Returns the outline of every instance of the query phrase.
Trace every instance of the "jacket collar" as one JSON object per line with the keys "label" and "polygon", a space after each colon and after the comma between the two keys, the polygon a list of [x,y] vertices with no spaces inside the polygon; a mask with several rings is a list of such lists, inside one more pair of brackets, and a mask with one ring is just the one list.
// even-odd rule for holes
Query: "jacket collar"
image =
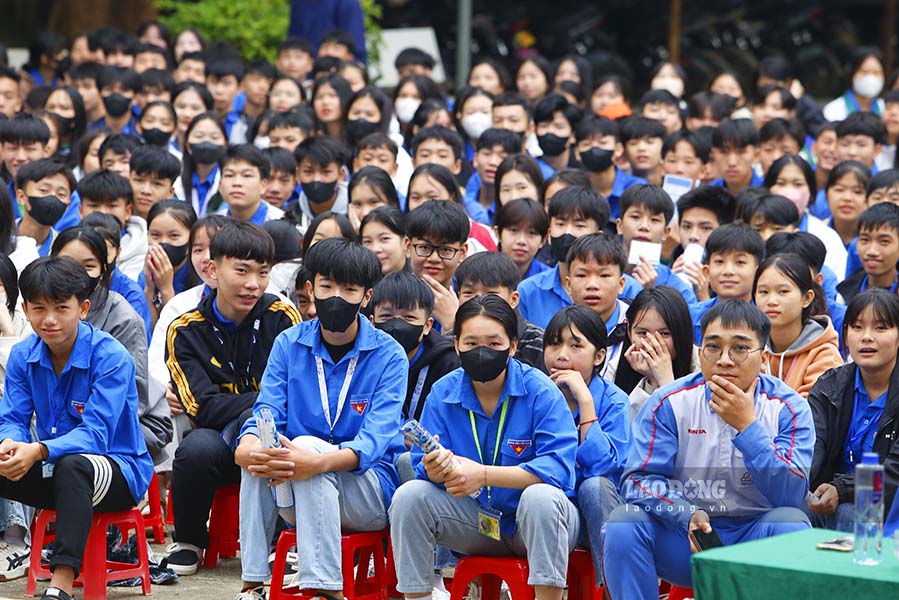
{"label": "jacket collar", "polygon": [[[359,326],[353,348],[338,362],[358,356],[363,351],[373,350],[379,346],[378,332],[366,317],[359,313],[356,320]],[[323,344],[321,336],[321,328],[318,320],[314,319],[301,333],[298,339],[299,343],[310,348],[314,355],[333,363],[330,354]]]}
{"label": "jacket collar", "polygon": [[[86,369],[90,367],[91,344],[94,328],[85,321],[80,321],[77,336],[66,365],[63,371],[73,368]],[[26,359],[27,363],[38,363],[52,371],[54,369],[48,347],[39,337],[35,336],[37,343],[33,345]]]}

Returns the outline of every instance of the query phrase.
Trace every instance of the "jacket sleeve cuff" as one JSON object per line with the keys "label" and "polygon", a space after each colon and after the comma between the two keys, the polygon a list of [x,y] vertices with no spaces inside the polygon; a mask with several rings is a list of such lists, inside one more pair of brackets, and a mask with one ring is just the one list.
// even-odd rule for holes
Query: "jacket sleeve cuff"
{"label": "jacket sleeve cuff", "polygon": [[733,442],[734,446],[746,456],[753,458],[770,447],[772,441],[770,437],[757,419],[734,437]]}

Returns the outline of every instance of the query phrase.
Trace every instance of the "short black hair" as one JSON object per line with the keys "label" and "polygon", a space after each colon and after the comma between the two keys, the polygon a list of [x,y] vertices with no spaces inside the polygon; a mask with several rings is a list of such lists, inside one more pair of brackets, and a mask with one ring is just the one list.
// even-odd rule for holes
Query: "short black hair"
{"label": "short black hair", "polygon": [[253,74],[261,76],[268,79],[274,80],[277,75],[277,71],[274,65],[272,65],[269,61],[262,59],[255,59],[257,60],[252,60],[246,65],[245,74]]}
{"label": "short black hair", "polygon": [[0,122],[0,143],[16,143],[20,144],[39,143],[46,146],[51,136],[50,130],[46,123],[36,115],[26,112],[20,112],[9,118]]}
{"label": "short black hair", "polygon": [[37,182],[45,178],[53,176],[57,174],[62,174],[68,182],[70,193],[75,191],[76,185],[75,179],[71,171],[65,163],[52,158],[41,159],[27,163],[20,168],[15,179],[15,185],[16,189],[24,189],[28,182]]}
{"label": "short black hair", "polygon": [[865,290],[853,297],[848,304],[843,323],[843,333],[844,344],[849,327],[857,322],[866,308],[871,307],[875,321],[891,328],[899,328],[899,298],[895,293],[885,289],[873,287]]}
{"label": "short black hair", "polygon": [[648,104],[661,104],[669,106],[679,107],[679,100],[670,91],[663,89],[650,89],[641,97],[640,105],[644,107]]}
{"label": "short black hair", "polygon": [[227,164],[234,162],[245,162],[253,166],[257,169],[261,179],[268,179],[270,174],[270,162],[259,148],[252,144],[240,144],[228,147],[219,164],[220,168],[224,169]]}
{"label": "short black hair", "polygon": [[309,160],[312,164],[322,166],[335,163],[340,167],[345,166],[351,159],[352,153],[346,144],[338,138],[327,135],[319,135],[305,138],[296,148],[294,154],[297,164],[302,165],[303,160]]}
{"label": "short black hair", "polygon": [[523,109],[529,121],[533,118],[533,108],[529,101],[520,93],[512,91],[507,91],[497,95],[493,100],[493,109],[510,106],[518,106]]}
{"label": "short black hair", "polygon": [[395,160],[398,155],[399,149],[396,143],[390,138],[388,134],[379,131],[367,135],[358,141],[355,148],[357,157],[362,151],[367,149],[386,148],[393,156]]}
{"label": "short black hair", "polygon": [[880,202],[869,207],[864,210],[859,217],[858,221],[857,230],[859,234],[864,231],[870,231],[884,227],[888,227],[899,233],[899,206],[889,202]]}
{"label": "short black hair", "polygon": [[874,140],[875,144],[884,144],[887,140],[887,132],[886,127],[882,119],[878,115],[868,112],[858,111],[850,114],[842,121],[836,124],[835,129],[838,138],[850,135],[858,135],[870,137]]}
{"label": "short black hair", "polygon": [[283,51],[292,50],[298,50],[312,56],[313,54],[313,49],[311,43],[303,38],[291,37],[279,42],[277,50],[279,54]]}
{"label": "short black hair", "polygon": [[276,172],[284,172],[294,176],[297,168],[297,164],[292,152],[282,147],[269,147],[262,151],[264,156],[268,159],[270,167],[270,176]]}
{"label": "short black hair", "polygon": [[667,134],[665,127],[660,121],[641,116],[634,116],[625,120],[621,128],[621,141],[626,144],[629,140],[637,140],[647,138],[657,138],[663,142]]}
{"label": "short black hair", "polygon": [[792,138],[797,144],[800,151],[805,143],[806,132],[801,122],[796,118],[785,119],[779,118],[774,118],[761,127],[759,134],[761,143],[771,140],[781,139],[787,137]]}
{"label": "short black hair", "polygon": [[466,243],[469,237],[471,226],[468,216],[464,209],[459,203],[449,200],[432,200],[424,203],[408,213],[406,220],[406,234],[408,238],[428,239],[433,242],[440,243]]}
{"label": "short black hair", "polygon": [[[558,183],[564,184],[566,187],[575,186],[590,188],[591,185],[589,177],[584,169],[566,167],[557,171],[544,181],[544,194],[551,185]],[[549,199],[545,198],[547,205]]]}
{"label": "short black hair", "polygon": [[427,69],[433,69],[436,65],[436,61],[431,55],[417,47],[408,47],[399,52],[394,61],[395,68],[399,71],[402,67],[409,66],[421,66]]}
{"label": "short black hair", "polygon": [[683,142],[689,145],[693,148],[695,154],[702,164],[708,164],[711,149],[705,137],[695,132],[687,130],[681,130],[673,133],[664,138],[661,155],[663,159],[669,152],[675,152],[678,143]]}
{"label": "short black hair", "polygon": [[101,144],[98,150],[98,160],[102,163],[103,159],[108,152],[112,152],[114,154],[123,156],[132,154],[143,142],[134,136],[120,133],[118,134],[113,133],[106,138]]}
{"label": "short black hair", "polygon": [[237,59],[227,58],[214,58],[208,61],[206,65],[206,78],[214,77],[216,79],[222,79],[229,76],[235,77],[238,82],[242,80],[245,71],[242,63]]}
{"label": "short black hair", "polygon": [[320,45],[327,43],[332,43],[342,45],[346,47],[349,53],[355,56],[358,53],[355,42],[352,36],[348,31],[341,29],[334,29],[324,33],[321,40]]}
{"label": "short black hair", "polygon": [[578,143],[584,140],[601,137],[614,136],[616,143],[621,141],[621,131],[620,124],[616,121],[603,117],[598,117],[593,115],[589,115],[580,121],[575,129],[575,138]]}
{"label": "short black hair", "polygon": [[665,225],[669,223],[673,217],[675,208],[670,196],[660,186],[641,184],[630,186],[619,198],[619,214],[623,217],[630,207],[643,207],[655,215],[660,214],[664,215]]}
{"label": "short black hair", "polygon": [[765,77],[780,82],[784,82],[795,78],[795,70],[788,59],[782,55],[770,55],[762,58],[758,63],[756,75],[756,80],[762,77]]}
{"label": "short black hair", "polygon": [[534,110],[534,122],[538,124],[552,121],[556,112],[560,112],[569,123],[573,131],[585,114],[582,109],[576,105],[569,103],[565,97],[555,92],[551,92],[538,102]]}
{"label": "short black hair", "polygon": [[296,110],[279,113],[272,113],[269,118],[268,125],[268,131],[270,132],[275,129],[284,128],[298,128],[308,136],[314,128],[313,120],[304,112]]}
{"label": "short black hair", "polygon": [[816,273],[820,272],[823,266],[826,253],[826,246],[816,235],[806,232],[790,232],[782,231],[774,234],[766,241],[765,247],[766,257],[782,254],[795,254],[801,257]]}
{"label": "short black hair", "polygon": [[89,213],[81,222],[81,225],[93,228],[98,233],[103,236],[104,240],[111,244],[116,248],[120,248],[121,242],[121,233],[124,226],[118,218],[114,215],[97,211]]}
{"label": "short black hair", "polygon": [[513,260],[504,254],[496,252],[479,252],[469,256],[460,263],[454,275],[453,284],[454,291],[458,294],[464,286],[479,284],[486,288],[504,287],[514,292],[521,280],[520,270]]}
{"label": "short black hair", "polygon": [[703,315],[700,322],[703,337],[709,325],[717,320],[724,329],[732,329],[742,326],[746,326],[756,334],[762,348],[766,345],[769,339],[771,323],[767,316],[753,304],[739,299],[721,300]]}
{"label": "short black hair", "polygon": [[611,211],[609,204],[600,194],[590,187],[570,186],[555,193],[549,200],[548,213],[549,218],[590,219],[596,223],[599,231],[609,222]]}
{"label": "short black hair", "polygon": [[141,82],[140,77],[134,70],[124,67],[104,66],[97,79],[97,85],[100,89],[112,87],[118,84],[121,89],[131,91],[135,94],[141,92]]}
{"label": "short black hair", "polygon": [[427,319],[433,313],[434,301],[434,295],[432,290],[422,279],[406,271],[399,271],[385,275],[374,287],[373,293],[370,304],[373,309],[383,304],[387,304],[398,310],[413,310],[420,309],[424,310]]}
{"label": "short black hair", "polygon": [[[885,169],[875,174],[868,179],[866,187],[866,195],[870,196],[874,191],[886,188],[891,188],[899,185],[899,170],[895,169]],[[840,163],[830,172],[833,173],[842,163]],[[859,163],[855,163],[862,167],[867,171],[867,167]],[[854,161],[843,161],[846,162],[856,162]]]}
{"label": "short black hair", "polygon": [[92,80],[96,84],[100,73],[103,67],[101,64],[92,61],[73,65],[68,74],[69,78],[73,83],[82,80]]}
{"label": "short black hair", "polygon": [[21,80],[21,76],[13,69],[5,65],[0,66],[0,79],[9,79],[13,81],[17,84],[19,84]]}
{"label": "short black hair", "polygon": [[85,269],[77,261],[70,257],[46,256],[36,260],[24,268],[18,282],[22,298],[26,303],[47,300],[54,302],[65,302],[74,296],[80,304],[89,297],[90,280]]}
{"label": "short black hair", "polygon": [[687,114],[688,118],[705,118],[707,113],[711,113],[712,120],[719,123],[734,111],[736,100],[728,95],[724,94],[707,91],[700,91],[690,97],[687,103]]}
{"label": "short black hair", "polygon": [[622,243],[604,231],[588,234],[577,238],[572,245],[566,258],[566,266],[570,269],[574,261],[586,262],[592,259],[599,265],[614,265],[619,267],[621,274],[625,272],[627,265],[627,258]]}
{"label": "short black hair", "polygon": [[318,229],[324,221],[333,221],[337,225],[341,238],[357,242],[358,238],[356,231],[346,214],[330,211],[324,211],[314,217],[307,227],[302,239],[302,249],[304,255],[314,244],[314,238]]}
{"label": "short black hair", "polygon": [[275,246],[271,236],[263,229],[254,223],[233,221],[226,224],[214,234],[210,243],[210,259],[216,261],[226,258],[231,258],[239,260],[252,260],[264,265],[270,265],[274,264]]}
{"label": "short black hair", "polygon": [[143,145],[134,149],[129,160],[130,173],[146,175],[156,178],[168,179],[172,184],[181,173],[181,163],[168,151],[161,147],[149,145]]}
{"label": "short black hair", "polygon": [[155,68],[151,68],[144,71],[140,74],[140,80],[141,92],[153,88],[157,88],[171,94],[175,86],[173,77],[170,71]]}
{"label": "short black hair", "polygon": [[373,287],[381,277],[381,264],[374,253],[357,242],[341,238],[329,238],[320,241],[311,247],[304,257],[304,268],[310,273],[310,278],[313,282],[316,274],[328,278],[339,284],[353,284],[363,286],[366,290]]}
{"label": "short black hair", "polygon": [[[556,313],[550,320],[544,332],[543,341],[544,347],[562,345],[563,333],[566,329],[573,335],[572,328],[576,328],[596,350],[606,349],[608,342],[608,336],[605,324],[597,312],[585,306],[577,305],[572,305],[564,308]],[[597,371],[602,365],[596,367]]]}
{"label": "short black hair", "polygon": [[754,217],[759,216],[764,223],[783,226],[798,226],[801,216],[794,202],[783,196],[769,193],[763,188],[746,188],[737,195],[737,206],[736,213],[738,218],[743,222],[751,225]]}
{"label": "short black hair", "polygon": [[492,149],[496,146],[501,146],[504,152],[508,154],[514,154],[520,152],[522,141],[520,136],[516,133],[506,129],[499,129],[491,127],[484,131],[478,139],[476,146],[476,151],[487,149]]}
{"label": "short black hair", "polygon": [[734,220],[735,208],[735,201],[733,196],[725,187],[707,186],[701,186],[687,192],[679,198],[677,204],[678,220],[679,224],[683,219],[685,212],[694,208],[702,208],[714,213],[717,217],[720,225],[730,223]]}
{"label": "short black hair", "polygon": [[499,233],[510,227],[526,225],[535,229],[542,239],[547,235],[549,227],[549,220],[542,203],[527,198],[517,198],[503,204],[497,211],[495,217],[495,226]]}
{"label": "short black hair", "polygon": [[706,249],[705,264],[709,263],[712,255],[717,254],[725,255],[735,252],[745,252],[755,257],[757,265],[761,263],[765,254],[765,246],[761,236],[748,223],[735,222],[723,225],[714,230],[709,236],[706,243]]}
{"label": "short black hair", "polygon": [[133,205],[133,190],[127,178],[107,169],[101,169],[83,177],[77,184],[77,192],[82,199],[104,204],[110,204],[121,198],[125,198],[127,205]]}
{"label": "short black hair", "polygon": [[492,319],[501,324],[511,342],[518,339],[518,318],[517,311],[510,306],[504,299],[494,294],[484,294],[470,299],[460,306],[455,316],[453,330],[457,339],[462,332],[465,321],[477,316],[484,316]]}
{"label": "short black hair", "polygon": [[758,147],[760,143],[759,133],[755,125],[751,119],[731,119],[729,118],[722,121],[714,130],[712,137],[712,147],[721,150],[727,150],[732,148],[741,149],[749,146]]}
{"label": "short black hair", "polygon": [[456,132],[450,129],[440,126],[422,127],[410,142],[411,154],[414,159],[418,148],[422,142],[433,139],[441,141],[449,145],[453,152],[455,161],[461,159],[464,149],[464,142],[461,136]]}
{"label": "short black hair", "polygon": [[286,261],[301,258],[301,249],[302,239],[299,231],[293,223],[283,219],[278,219],[265,222],[262,227],[272,238],[275,246],[274,264]]}
{"label": "short black hair", "polygon": [[765,104],[768,97],[773,94],[778,94],[782,108],[789,111],[794,111],[796,108],[796,99],[789,90],[779,85],[773,84],[768,84],[758,88],[755,97],[755,104]]}

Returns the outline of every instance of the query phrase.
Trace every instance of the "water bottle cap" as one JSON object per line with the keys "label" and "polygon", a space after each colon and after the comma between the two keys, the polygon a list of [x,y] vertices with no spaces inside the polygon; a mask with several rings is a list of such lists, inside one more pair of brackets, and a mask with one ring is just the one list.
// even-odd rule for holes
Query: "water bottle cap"
{"label": "water bottle cap", "polygon": [[872,464],[876,465],[880,462],[878,453],[872,452],[865,452],[862,457],[862,464]]}

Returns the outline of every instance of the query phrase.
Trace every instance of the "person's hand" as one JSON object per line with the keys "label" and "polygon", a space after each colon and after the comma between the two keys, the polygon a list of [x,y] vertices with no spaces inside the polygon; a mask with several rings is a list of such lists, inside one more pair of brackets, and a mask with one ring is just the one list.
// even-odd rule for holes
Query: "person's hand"
{"label": "person's hand", "polygon": [[823,483],[815,490],[814,495],[818,498],[817,502],[813,502],[811,498],[807,498],[807,506],[813,512],[820,515],[828,515],[832,514],[836,511],[839,504],[839,497],[836,487],[829,483]]}
{"label": "person's hand", "polygon": [[645,289],[652,289],[656,284],[658,274],[653,265],[642,256],[640,256],[640,264],[636,265],[632,271],[632,275],[637,282]]}
{"label": "person's hand", "polygon": [[5,303],[0,303],[0,334],[4,337],[16,337],[16,332],[11,315],[8,308]]}
{"label": "person's hand", "polygon": [[166,384],[166,400],[170,409],[171,416],[174,417],[184,414],[184,409],[174,392],[171,382]]}
{"label": "person's hand", "polygon": [[433,314],[435,318],[440,324],[444,332],[451,330],[453,327],[456,313],[459,307],[459,300],[454,292],[444,287],[435,279],[424,273],[421,278],[431,289],[434,295],[434,305]]}
{"label": "person's hand", "polygon": [[691,283],[698,300],[703,301],[710,299],[709,286],[709,280],[700,264],[692,263],[685,263],[683,267],[683,271]]}
{"label": "person's hand", "polygon": [[550,378],[559,388],[567,399],[575,403],[580,407],[586,404],[593,406],[594,402],[591,394],[587,385],[584,381],[583,376],[577,371],[569,369],[551,369]]}
{"label": "person's hand", "polygon": [[10,438],[6,438],[0,442],[0,462],[4,461],[11,456],[12,451],[15,447],[16,442]]}
{"label": "person's hand", "polygon": [[262,448],[261,443],[258,437],[251,434],[247,434],[242,437],[234,453],[235,463],[242,468],[249,471],[250,466],[256,464],[255,458],[253,460],[252,454]]}
{"label": "person's hand", "polygon": [[646,354],[640,351],[640,347],[637,343],[632,343],[625,352],[624,356],[634,371],[645,377],[649,376],[650,371]]}
{"label": "person's hand", "polygon": [[637,371],[646,376],[649,383],[658,388],[674,381],[673,364],[672,358],[668,348],[658,331],[654,331],[642,338],[628,349],[626,355],[632,351],[640,356],[638,362],[647,372]]}
{"label": "person's hand", "polygon": [[448,493],[455,497],[461,497],[468,496],[486,485],[486,471],[484,465],[473,461],[466,458],[457,456],[458,466],[449,473],[444,482]]}
{"label": "person's hand", "polygon": [[[438,449],[423,455],[422,462],[429,480],[435,483],[443,483],[448,475],[453,469],[455,458],[454,454],[446,448]],[[439,435],[435,435],[435,440],[439,441]]]}
{"label": "person's hand", "polygon": [[[712,528],[710,522],[708,513],[703,510],[696,510],[691,517],[688,527],[688,531],[691,532],[699,530],[705,533],[712,533]],[[702,551],[693,542],[692,536],[687,536],[689,537],[691,553],[696,553]]]}
{"label": "person's hand", "polygon": [[[294,474],[294,464],[290,459],[290,450],[286,448],[264,448],[255,436],[244,436],[238,449],[247,445],[241,452],[239,465],[244,468],[252,475],[257,478],[284,480],[292,479]],[[235,461],[238,462],[238,455],[235,451]]]}
{"label": "person's hand", "polygon": [[753,382],[748,391],[743,391],[732,382],[716,374],[707,383],[711,391],[710,405],[717,415],[740,432],[753,423],[756,419],[754,404],[755,391],[758,384],[757,377]]}
{"label": "person's hand", "polygon": [[154,243],[149,246],[146,263],[152,277],[152,280],[156,288],[163,297],[163,303],[174,296],[173,280],[174,278],[174,268],[161,245]]}
{"label": "person's hand", "polygon": [[290,476],[282,476],[278,473],[273,474],[273,485],[288,480],[296,480],[300,481],[308,479],[323,472],[320,453],[313,452],[294,445],[292,441],[280,434],[281,449],[289,451],[283,459],[279,457],[273,467],[287,467]]}
{"label": "person's hand", "polygon": [[12,481],[18,481],[27,474],[27,473],[37,461],[41,460],[43,452],[41,444],[37,442],[25,443],[27,442],[12,442],[6,446],[6,458],[0,462],[0,475]]}

